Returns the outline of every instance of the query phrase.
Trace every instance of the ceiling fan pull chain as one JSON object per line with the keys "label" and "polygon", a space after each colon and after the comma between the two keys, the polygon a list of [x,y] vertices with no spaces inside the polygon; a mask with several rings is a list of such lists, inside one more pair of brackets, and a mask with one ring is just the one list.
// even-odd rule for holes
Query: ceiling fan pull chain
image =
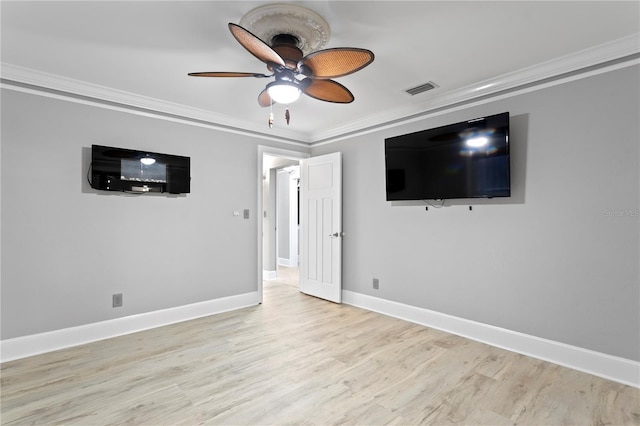
{"label": "ceiling fan pull chain", "polygon": [[287,107],[285,111],[285,119],[288,126],[290,122],[290,113],[288,107]]}
{"label": "ceiling fan pull chain", "polygon": [[273,108],[273,102],[271,102],[269,106],[270,106],[270,111],[268,123],[270,129],[273,128],[274,121]]}

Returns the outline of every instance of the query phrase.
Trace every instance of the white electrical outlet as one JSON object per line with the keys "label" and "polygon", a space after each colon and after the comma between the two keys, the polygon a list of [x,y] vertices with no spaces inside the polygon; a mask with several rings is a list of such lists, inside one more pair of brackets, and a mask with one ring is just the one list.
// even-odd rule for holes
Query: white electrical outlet
{"label": "white electrical outlet", "polygon": [[112,307],[122,307],[123,303],[123,297],[122,293],[118,294],[113,294],[112,297]]}

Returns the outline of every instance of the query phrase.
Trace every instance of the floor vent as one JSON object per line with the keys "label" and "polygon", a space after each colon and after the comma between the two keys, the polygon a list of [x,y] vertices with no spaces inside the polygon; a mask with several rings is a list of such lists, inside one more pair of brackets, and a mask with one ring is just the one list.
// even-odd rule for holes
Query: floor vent
{"label": "floor vent", "polygon": [[438,87],[434,82],[430,81],[428,82],[420,85],[409,89],[406,89],[405,92],[413,96],[426,91],[431,90],[437,87]]}

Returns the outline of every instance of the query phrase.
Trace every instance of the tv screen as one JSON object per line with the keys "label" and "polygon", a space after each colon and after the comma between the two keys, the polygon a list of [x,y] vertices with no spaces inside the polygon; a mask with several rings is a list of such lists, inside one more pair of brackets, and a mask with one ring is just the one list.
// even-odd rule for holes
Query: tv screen
{"label": "tv screen", "polygon": [[387,201],[415,200],[434,200],[475,198],[510,197],[509,112],[505,113],[498,114],[386,139],[385,144],[386,193]]}
{"label": "tv screen", "polygon": [[190,192],[190,158],[188,157],[127,149],[96,145],[92,145],[91,179],[90,184],[95,189],[110,191],[137,192],[141,193],[150,192],[165,192],[177,194]]}
{"label": "tv screen", "polygon": [[155,162],[148,164],[143,163],[140,159],[122,159],[120,163],[121,171],[121,180],[144,182],[167,183],[167,170],[166,172],[167,165],[163,163]]}

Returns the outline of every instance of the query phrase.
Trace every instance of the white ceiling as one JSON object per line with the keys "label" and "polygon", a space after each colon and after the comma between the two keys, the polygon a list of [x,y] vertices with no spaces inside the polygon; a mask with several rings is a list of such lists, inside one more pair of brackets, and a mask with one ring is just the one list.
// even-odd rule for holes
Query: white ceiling
{"label": "white ceiling", "polygon": [[[337,79],[356,96],[352,104],[332,104],[305,97],[291,106],[291,125],[284,124],[284,106],[274,106],[275,128],[267,128],[268,110],[259,106],[256,98],[269,80],[248,78],[221,79],[187,77],[187,73],[197,71],[234,71],[268,73],[264,65],[239,45],[227,29],[227,22],[239,23],[245,13],[268,2],[242,1],[99,1],[1,1],[1,55],[3,84],[8,87],[20,82],[184,116],[218,125],[290,140],[317,142],[428,111],[434,108],[539,80],[556,74],[639,53],[640,1],[585,1],[467,1],[293,1],[320,14],[330,24],[331,38],[325,47],[360,47],[372,50],[376,55],[374,63],[357,73]],[[429,81],[436,82],[438,88],[412,97],[405,90]]]}

